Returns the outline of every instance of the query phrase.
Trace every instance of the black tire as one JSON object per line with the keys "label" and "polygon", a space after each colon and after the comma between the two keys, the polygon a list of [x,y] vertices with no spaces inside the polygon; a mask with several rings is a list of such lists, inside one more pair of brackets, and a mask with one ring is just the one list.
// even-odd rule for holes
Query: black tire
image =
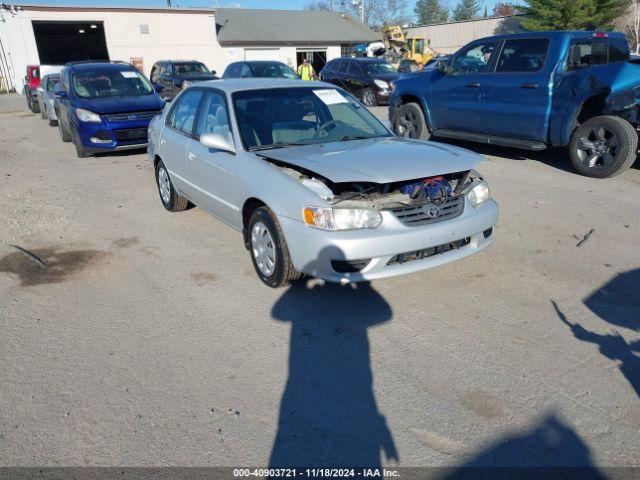
{"label": "black tire", "polygon": [[58,121],[49,119],[48,122],[49,122],[49,126],[53,127],[58,125]]}
{"label": "black tire", "polygon": [[[189,203],[187,199],[177,193],[173,185],[167,170],[162,161],[159,161],[156,167],[155,174],[156,182],[160,199],[165,209],[172,212],[184,211],[188,207]],[[168,194],[165,199],[163,196],[163,190],[161,186],[161,178],[163,178],[163,171],[166,176],[166,180],[168,187]]]}
{"label": "black tire", "polygon": [[88,158],[91,154],[87,148],[83,146],[79,137],[78,136],[77,132],[74,132],[72,138],[73,138],[73,142],[75,146],[76,152],[78,158]]}
{"label": "black tire", "polygon": [[397,136],[421,140],[428,140],[430,135],[429,129],[423,111],[418,103],[412,102],[401,105],[396,113],[393,129]]}
{"label": "black tire", "polygon": [[58,122],[58,127],[61,140],[66,143],[70,142],[72,140],[71,136],[66,130],[63,125],[63,124],[59,119]]}
{"label": "black tire", "polygon": [[378,105],[377,99],[375,95],[375,93],[372,88],[365,88],[363,92],[362,98],[362,102],[365,106],[370,107],[374,107]]}
{"label": "black tire", "polygon": [[31,97],[31,103],[30,107],[32,112],[37,114],[38,113],[41,111],[40,106],[37,100],[37,97],[34,97],[32,94]]}
{"label": "black tire", "polygon": [[[263,206],[256,209],[251,216],[248,227],[249,251],[255,271],[262,282],[266,285],[272,288],[277,288],[285,286],[299,279],[302,275],[297,271],[292,263],[284,235],[276,218],[272,211],[267,207]],[[269,275],[265,274],[258,265],[254,245],[254,228],[259,223],[267,228],[275,251],[273,272]]]}
{"label": "black tire", "polygon": [[579,173],[586,176],[596,178],[608,178],[619,174],[626,170],[633,164],[637,157],[638,135],[635,129],[628,121],[616,116],[600,116],[589,119],[579,126],[573,133],[570,144],[569,151],[572,164]]}

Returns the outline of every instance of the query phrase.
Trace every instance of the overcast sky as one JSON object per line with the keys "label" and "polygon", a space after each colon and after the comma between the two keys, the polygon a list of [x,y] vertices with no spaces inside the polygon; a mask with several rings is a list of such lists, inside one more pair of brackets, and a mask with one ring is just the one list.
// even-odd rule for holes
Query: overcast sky
{"label": "overcast sky", "polygon": [[[233,7],[256,8],[289,9],[302,9],[308,0],[172,0],[172,4],[182,7]],[[156,6],[163,7],[167,5],[166,0],[53,0],[24,0],[19,3],[45,5],[110,6]],[[497,0],[479,0],[479,4],[483,7],[486,4],[490,12]],[[413,9],[415,4],[415,0],[408,0],[409,13],[413,16]],[[444,0],[450,7],[455,5],[458,0]],[[341,0],[334,0],[334,5],[338,5]],[[5,0],[5,3],[14,3],[10,1]],[[350,3],[351,0],[344,0]]]}

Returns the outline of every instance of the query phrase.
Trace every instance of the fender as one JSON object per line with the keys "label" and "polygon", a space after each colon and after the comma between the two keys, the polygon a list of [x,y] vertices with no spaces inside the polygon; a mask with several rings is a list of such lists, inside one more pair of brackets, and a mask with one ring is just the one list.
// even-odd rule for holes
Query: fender
{"label": "fender", "polygon": [[[397,108],[399,108],[400,103],[411,103],[409,102],[401,102],[402,99],[408,97],[413,97],[417,99],[419,104],[421,107],[428,127],[431,131],[433,127],[431,119],[431,115],[426,95],[427,97],[427,92],[422,92],[415,90],[408,90],[406,91],[398,92],[396,100],[394,98],[395,104],[395,110],[397,114]],[[390,119],[393,124],[393,120],[390,115]]]}

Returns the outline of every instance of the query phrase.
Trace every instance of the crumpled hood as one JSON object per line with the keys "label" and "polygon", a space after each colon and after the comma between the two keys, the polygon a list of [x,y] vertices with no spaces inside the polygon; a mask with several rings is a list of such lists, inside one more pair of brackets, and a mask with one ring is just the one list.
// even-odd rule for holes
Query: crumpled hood
{"label": "crumpled hood", "polygon": [[164,106],[164,102],[158,94],[149,94],[149,95],[114,97],[110,97],[91,99],[82,99],[78,101],[75,106],[86,109],[99,114],[110,114],[132,112],[138,111],[161,110]]}
{"label": "crumpled hood", "polygon": [[382,184],[469,170],[475,168],[484,158],[479,155],[465,149],[435,142],[426,142],[396,137],[384,137],[374,139],[358,140],[281,148],[260,152],[261,156],[303,168],[322,176],[335,183],[346,182],[369,182]]}

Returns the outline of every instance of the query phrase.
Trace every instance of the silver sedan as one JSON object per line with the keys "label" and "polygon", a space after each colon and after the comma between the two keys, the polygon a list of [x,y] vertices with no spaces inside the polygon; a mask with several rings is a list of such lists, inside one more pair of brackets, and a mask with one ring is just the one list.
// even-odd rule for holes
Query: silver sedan
{"label": "silver sedan", "polygon": [[150,124],[148,154],[154,165],[161,202],[168,211],[181,211],[193,203],[243,233],[245,247],[249,250],[257,275],[267,286],[280,287],[297,279],[303,274],[343,283],[383,278],[430,268],[469,256],[490,245],[499,207],[490,197],[488,184],[474,169],[483,158],[467,150],[448,145],[397,138],[351,95],[326,83],[289,80],[238,79],[203,82],[186,89]]}
{"label": "silver sedan", "polygon": [[38,104],[40,105],[40,110],[42,118],[49,121],[50,126],[54,126],[57,125],[57,118],[54,106],[55,95],[54,90],[59,81],[60,75],[57,73],[53,73],[44,75],[38,88],[37,91]]}

